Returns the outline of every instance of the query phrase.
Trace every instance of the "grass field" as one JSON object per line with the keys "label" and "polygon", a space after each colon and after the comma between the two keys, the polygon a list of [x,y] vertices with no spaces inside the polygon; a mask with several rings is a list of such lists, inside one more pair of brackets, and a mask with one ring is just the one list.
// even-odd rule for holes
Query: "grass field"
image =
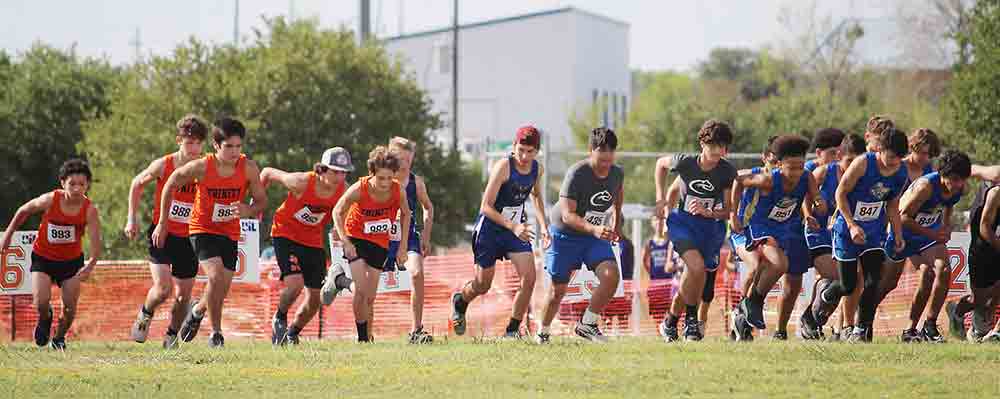
{"label": "grass field", "polygon": [[656,338],[623,338],[601,346],[569,338],[555,339],[551,345],[542,347],[530,343],[442,339],[432,345],[412,346],[399,341],[382,341],[371,346],[345,341],[306,342],[295,348],[273,348],[269,343],[232,340],[223,350],[210,350],[202,339],[174,351],[163,351],[155,340],[143,345],[125,342],[70,342],[70,350],[64,353],[38,349],[24,342],[0,347],[0,396],[14,398],[79,397],[277,397],[369,397],[392,398],[433,397],[440,399],[492,397],[785,397],[797,394],[804,398],[935,397],[970,398],[993,396],[1000,390],[997,368],[1000,363],[1000,346],[951,343],[942,345],[883,343],[860,345],[832,343],[771,342],[765,339],[745,345],[713,339],[698,343],[665,344]]}

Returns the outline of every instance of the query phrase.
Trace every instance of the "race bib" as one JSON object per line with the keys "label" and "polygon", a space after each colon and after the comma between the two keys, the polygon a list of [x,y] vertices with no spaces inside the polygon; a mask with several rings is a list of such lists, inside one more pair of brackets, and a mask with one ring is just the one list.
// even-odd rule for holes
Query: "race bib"
{"label": "race bib", "polygon": [[701,198],[690,196],[688,196],[684,208],[684,210],[689,213],[694,213],[693,210],[696,204],[697,205],[707,210],[712,210],[715,204],[714,199],[710,198]]}
{"label": "race bib", "polygon": [[363,233],[367,235],[378,235],[389,234],[393,224],[389,219],[382,219],[378,220],[365,222],[363,229]]}
{"label": "race bib", "polygon": [[593,211],[587,211],[584,217],[587,223],[593,225],[598,226],[602,226],[606,225],[609,217],[609,213],[607,211],[603,212]]}
{"label": "race bib", "polygon": [[307,207],[303,207],[298,211],[294,214],[294,218],[303,224],[309,226],[315,226],[320,224],[322,220],[326,217],[326,213],[314,213]]}
{"label": "race bib", "polygon": [[503,218],[511,221],[515,223],[521,223],[522,219],[523,206],[517,206],[515,207],[504,207],[501,212]]}
{"label": "race bib", "polygon": [[853,219],[859,222],[868,222],[877,220],[881,212],[885,202],[864,202],[860,201],[856,203],[856,205]]}
{"label": "race bib", "polygon": [[795,203],[783,207],[775,206],[773,207],[768,217],[769,218],[778,222],[784,222],[788,220],[793,214],[795,209]]}
{"label": "race bib", "polygon": [[212,222],[217,223],[221,223],[228,222],[234,220],[238,217],[237,212],[237,207],[238,203],[235,203],[227,205],[223,204],[215,203],[212,214]]}
{"label": "race bib", "polygon": [[924,227],[928,227],[932,226],[937,222],[941,212],[935,212],[933,213],[917,213],[915,220],[919,225]]}
{"label": "race bib", "polygon": [[185,224],[189,224],[193,206],[193,204],[174,200],[172,201],[168,215],[168,219],[171,221]]}
{"label": "race bib", "polygon": [[76,242],[75,225],[59,225],[49,224],[47,233],[48,241],[53,244],[70,244]]}
{"label": "race bib", "polygon": [[663,265],[667,262],[668,254],[666,250],[655,250],[651,252],[651,259],[653,263],[659,265]]}

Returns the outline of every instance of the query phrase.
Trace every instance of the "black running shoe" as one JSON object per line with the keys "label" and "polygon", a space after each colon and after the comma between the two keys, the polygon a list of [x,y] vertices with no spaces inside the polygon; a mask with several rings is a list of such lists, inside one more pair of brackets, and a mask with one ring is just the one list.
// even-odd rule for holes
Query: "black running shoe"
{"label": "black running shoe", "polygon": [[901,334],[900,338],[902,342],[907,343],[922,342],[923,338],[920,333],[920,332],[913,328],[909,328],[904,330]]}
{"label": "black running shoe", "polygon": [[200,325],[204,317],[204,314],[200,317],[196,317],[194,313],[195,306],[197,305],[198,301],[194,300],[189,308],[188,313],[179,331],[179,335],[184,342],[190,342],[197,336]]}
{"label": "black running shoe", "polygon": [[64,351],[66,350],[66,346],[65,337],[53,337],[50,343],[51,348],[55,350]]}
{"label": "black running shoe", "polygon": [[679,340],[678,330],[676,326],[668,326],[665,320],[658,324],[658,331],[665,341],[665,342],[669,343],[674,342]]}
{"label": "black running shoe", "polygon": [[607,337],[604,336],[596,324],[586,324],[582,322],[577,322],[574,330],[577,335],[582,338],[597,343],[604,343],[608,341]]}
{"label": "black running shoe", "polygon": [[817,282],[814,291],[816,293],[811,310],[813,314],[813,318],[816,326],[822,328],[836,309],[836,303],[830,303],[825,300],[824,294],[832,283],[830,280],[822,279]]}
{"label": "black running shoe", "polygon": [[920,332],[922,336],[925,341],[933,343],[941,343],[945,342],[945,338],[940,332],[936,324],[931,322],[925,321],[923,327]]}
{"label": "black running shoe", "polygon": [[749,298],[745,298],[740,305],[742,308],[741,312],[745,315],[746,321],[751,327],[758,329],[765,329],[766,327],[763,314],[763,302],[756,304],[750,303]]}
{"label": "black running shoe", "polygon": [[783,341],[787,341],[788,339],[788,335],[786,331],[781,331],[779,330],[774,333],[772,337],[773,340]]}
{"label": "black running shoe", "polygon": [[946,305],[946,311],[949,321],[949,331],[952,336],[960,339],[964,339],[966,335],[966,330],[964,320],[964,315],[959,315],[957,311],[957,303],[953,302],[948,302]]}
{"label": "black running shoe", "polygon": [[739,306],[732,311],[730,319],[731,321],[731,329],[732,335],[737,342],[746,342],[753,341],[752,328],[747,321],[745,315]]}
{"label": "black running shoe", "polygon": [[409,333],[409,344],[428,344],[433,342],[433,336],[430,334],[424,331],[422,326]]}
{"label": "black running shoe", "polygon": [[172,334],[167,333],[164,337],[163,346],[164,349],[175,349],[179,347],[179,338],[176,333]]}
{"label": "black running shoe", "polygon": [[535,342],[540,345],[550,344],[550,338],[551,340],[550,334],[546,333],[539,332],[536,336],[535,338]]}
{"label": "black running shoe", "polygon": [[224,339],[223,335],[219,332],[213,332],[209,340],[209,347],[214,348],[220,348],[224,346]]}
{"label": "black running shoe", "polygon": [[285,342],[292,345],[299,345],[300,343],[300,337],[299,333],[288,333],[285,337]]}
{"label": "black running shoe", "polygon": [[287,319],[278,318],[276,314],[272,319],[272,345],[284,345],[286,336],[288,330]]}
{"label": "black running shoe", "polygon": [[466,319],[464,310],[459,310],[459,302],[462,297],[462,293],[454,293],[452,299],[452,313],[451,320],[455,334],[459,336],[464,335],[466,330]]}
{"label": "black running shoe", "polygon": [[807,308],[802,313],[799,320],[799,325],[797,331],[797,335],[804,340],[816,340],[821,336],[822,328],[817,325],[811,309]]}
{"label": "black running shoe", "polygon": [[49,342],[52,322],[53,320],[53,313],[50,307],[48,314],[50,315],[47,319],[39,319],[34,332],[34,337],[36,345],[40,347],[46,346]]}
{"label": "black running shoe", "polygon": [[684,335],[685,341],[699,341],[703,339],[703,337],[699,323],[697,319],[689,318],[685,318]]}

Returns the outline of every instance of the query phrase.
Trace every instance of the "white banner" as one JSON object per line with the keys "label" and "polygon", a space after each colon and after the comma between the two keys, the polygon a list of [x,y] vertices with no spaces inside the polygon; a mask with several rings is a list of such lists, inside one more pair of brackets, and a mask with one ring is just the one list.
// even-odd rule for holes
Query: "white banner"
{"label": "white banner", "polygon": [[[0,259],[0,295],[31,294],[31,280],[30,272],[32,247],[37,235],[37,231],[19,231],[14,233],[10,246],[4,250]],[[241,236],[238,246],[238,258],[237,269],[233,279],[233,283],[259,283],[259,221],[255,219],[243,219],[241,223]],[[203,271],[199,270],[198,280],[203,281],[207,279]],[[106,262],[102,260],[97,267]]]}
{"label": "white banner", "polygon": [[[572,302],[589,301],[595,288],[601,284],[595,273],[591,271],[584,265],[571,276],[563,302]],[[620,276],[622,275],[621,264],[621,248],[617,243],[613,243],[612,248]],[[613,297],[624,297],[624,282],[620,280]]]}
{"label": "white banner", "polygon": [[37,231],[18,231],[13,234],[9,247],[3,250],[0,260],[0,273],[2,277],[0,281],[0,295],[31,294],[30,268],[32,247],[37,235]]}
{"label": "white banner", "polygon": [[[402,271],[382,272],[380,276],[380,280],[377,292],[380,293],[403,292],[408,292],[412,290],[412,280],[410,271]],[[347,260],[344,256],[343,249],[340,242],[331,240],[330,243],[331,263],[343,262],[342,265],[345,272],[348,277],[353,279],[352,272]]]}

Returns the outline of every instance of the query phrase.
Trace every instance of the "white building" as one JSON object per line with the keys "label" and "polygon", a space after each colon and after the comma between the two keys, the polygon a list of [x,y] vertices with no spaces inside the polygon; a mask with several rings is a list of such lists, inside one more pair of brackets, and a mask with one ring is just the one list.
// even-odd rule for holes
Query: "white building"
{"label": "white building", "polygon": [[[629,64],[629,24],[571,7],[463,25],[459,29],[459,145],[466,154],[479,154],[484,150],[498,150],[509,144],[517,128],[530,123],[542,130],[550,150],[557,151],[573,148],[575,144],[571,135],[569,121],[575,112],[581,115],[599,100],[609,105],[603,117],[609,127],[617,126],[625,117],[632,100]],[[387,49],[401,58],[408,72],[412,73],[419,86],[426,90],[433,103],[433,111],[440,113],[447,124],[451,121],[452,62],[451,57],[452,29],[445,28],[393,37],[384,41]],[[451,144],[451,128],[447,127],[432,133],[440,143]]]}

